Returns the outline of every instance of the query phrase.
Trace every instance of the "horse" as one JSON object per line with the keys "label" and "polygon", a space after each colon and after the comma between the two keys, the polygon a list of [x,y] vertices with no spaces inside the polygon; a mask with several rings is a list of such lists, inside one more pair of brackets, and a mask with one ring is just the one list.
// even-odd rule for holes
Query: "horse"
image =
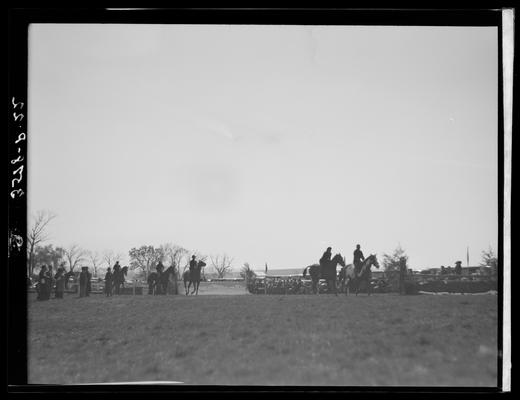
{"label": "horse", "polygon": [[148,280],[149,290],[149,294],[156,294],[154,295],[163,294],[167,294],[171,276],[175,277],[176,271],[174,266],[171,266],[164,271],[159,271],[150,273]]}
{"label": "horse", "polygon": [[201,269],[207,265],[204,261],[200,260],[195,268],[191,269],[187,269],[183,274],[183,278],[186,295],[188,295],[190,287],[193,283],[193,290],[191,294],[196,293],[198,296],[198,291],[200,283],[201,277]]}
{"label": "horse", "polygon": [[355,288],[355,294],[358,295],[361,283],[365,283],[366,285],[367,294],[370,295],[371,291],[370,280],[372,275],[371,272],[371,267],[374,266],[377,268],[380,268],[377,258],[375,254],[370,254],[363,262],[359,274],[356,275],[355,271],[355,267],[351,264],[345,266],[340,273],[340,278],[344,278],[343,279],[342,283],[345,288],[345,294],[348,295],[352,284]]}
{"label": "horse", "polygon": [[125,288],[124,287],[125,278],[128,272],[128,266],[126,266],[119,269],[114,268],[113,277],[113,283],[114,293],[119,296],[121,287]]}
{"label": "horse", "polygon": [[344,258],[338,253],[329,261],[325,265],[315,264],[306,267],[303,272],[304,279],[307,275],[307,270],[312,280],[312,289],[314,294],[319,294],[319,279],[327,279],[327,286],[329,290],[332,285],[335,294],[337,297],[337,287],[336,283],[337,275],[336,268],[338,263],[343,267],[345,267]]}

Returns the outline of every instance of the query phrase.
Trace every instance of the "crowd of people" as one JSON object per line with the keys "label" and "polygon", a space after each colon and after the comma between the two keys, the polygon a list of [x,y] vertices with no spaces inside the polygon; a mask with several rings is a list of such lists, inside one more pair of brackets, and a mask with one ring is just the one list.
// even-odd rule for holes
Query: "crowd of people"
{"label": "crowd of people", "polygon": [[[37,294],[37,299],[41,301],[50,300],[54,288],[54,299],[63,299],[64,293],[68,286],[69,279],[74,274],[71,272],[67,272],[63,264],[57,268],[57,272],[53,275],[52,265],[42,265],[40,269],[35,287]],[[91,275],[88,271],[88,267],[83,267],[79,276],[80,284],[80,296],[82,297],[89,296],[91,289]],[[31,284],[30,278],[27,284]]]}
{"label": "crowd of people", "polygon": [[[63,264],[57,268],[57,272],[53,275],[52,265],[42,265],[38,274],[35,286],[37,294],[37,300],[42,301],[49,300],[54,292],[54,298],[58,299],[62,299],[65,292],[72,277],[76,277],[75,282],[77,285],[77,291],[80,297],[89,297],[92,291],[92,274],[89,270],[89,267],[81,267],[81,272],[77,275],[73,272],[67,272]],[[128,269],[127,266],[121,267],[118,260],[112,268],[108,268],[104,278],[104,293],[108,298],[115,294],[120,294],[122,289]],[[33,284],[29,277],[27,283],[29,287]]]}
{"label": "crowd of people", "polygon": [[[75,274],[72,272],[67,272],[63,264],[57,268],[57,272],[53,275],[52,265],[42,265],[38,274],[37,281],[35,287],[37,294],[37,300],[41,301],[50,300],[54,288],[54,299],[63,299],[65,291],[68,289],[68,285],[70,278]],[[91,282],[92,278],[92,274],[89,271],[88,267],[82,267],[78,277],[79,295],[81,297],[88,297],[92,290]],[[28,285],[32,284],[31,283],[30,279],[28,279]]]}

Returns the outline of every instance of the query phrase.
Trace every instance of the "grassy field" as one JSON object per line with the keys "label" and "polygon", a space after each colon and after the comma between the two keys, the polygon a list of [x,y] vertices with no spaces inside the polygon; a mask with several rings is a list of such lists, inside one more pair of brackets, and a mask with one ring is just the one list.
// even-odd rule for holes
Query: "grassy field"
{"label": "grassy field", "polygon": [[194,385],[315,385],[496,386],[497,380],[497,297],[492,295],[474,296],[400,296],[392,294],[367,296],[255,295],[213,295],[209,285],[204,296],[122,296],[109,298],[99,295],[79,299],[74,295],[66,295],[65,299],[37,302],[31,293],[29,301],[29,383],[74,383],[148,381],[178,381]]}

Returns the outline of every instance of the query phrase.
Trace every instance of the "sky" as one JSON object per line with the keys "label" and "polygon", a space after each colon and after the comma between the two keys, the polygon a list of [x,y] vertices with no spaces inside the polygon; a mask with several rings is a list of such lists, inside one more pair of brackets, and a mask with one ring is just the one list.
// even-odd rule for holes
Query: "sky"
{"label": "sky", "polygon": [[479,264],[482,249],[497,248],[498,224],[497,189],[497,27],[140,25],[84,24],[31,24],[29,32],[28,163],[28,213],[49,209],[58,216],[49,224],[50,243],[64,247],[75,244],[94,251],[112,250],[123,255],[122,263],[126,265],[129,248],[171,242],[206,255],[228,254],[237,270],[247,261],[254,269],[303,267],[317,262],[328,246],[350,259],[357,243],[366,255],[376,253],[380,259],[400,245],[409,257],[409,267],[417,269],[452,265],[459,259],[465,266],[468,246],[471,266]]}

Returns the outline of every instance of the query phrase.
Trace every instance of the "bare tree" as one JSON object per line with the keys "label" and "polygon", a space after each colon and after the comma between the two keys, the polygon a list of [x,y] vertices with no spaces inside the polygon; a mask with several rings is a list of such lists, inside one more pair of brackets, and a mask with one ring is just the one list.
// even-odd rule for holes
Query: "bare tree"
{"label": "bare tree", "polygon": [[232,270],[231,262],[232,264],[233,259],[229,258],[226,254],[223,255],[218,255],[213,257],[213,256],[210,257],[212,266],[215,270],[217,273],[218,278],[223,278],[227,272]]}
{"label": "bare tree", "polygon": [[94,251],[88,251],[87,254],[89,260],[91,265],[92,265],[93,269],[94,276],[97,277],[98,268],[101,264],[101,260],[99,255],[100,254]]}
{"label": "bare tree", "polygon": [[27,236],[27,240],[28,244],[27,248],[28,254],[28,273],[31,277],[34,269],[34,260],[35,248],[40,244],[48,240],[49,238],[46,232],[46,229],[50,221],[54,219],[57,216],[55,214],[49,211],[45,210],[40,210],[33,217],[33,225],[29,230]]}
{"label": "bare tree", "polygon": [[106,268],[111,268],[115,262],[121,259],[123,254],[119,253],[115,253],[111,250],[105,250],[102,255],[102,259],[106,266]]}
{"label": "bare tree", "polygon": [[81,262],[85,261],[86,251],[77,245],[73,244],[64,250],[64,254],[67,260],[69,267],[69,272],[74,272],[74,268],[80,264]]}
{"label": "bare tree", "polygon": [[187,257],[188,253],[188,250],[178,245],[170,243],[165,244],[160,246],[160,248],[168,262],[175,267],[176,273],[178,273],[183,259]]}
{"label": "bare tree", "polygon": [[148,278],[148,274],[150,273],[151,267],[155,265],[160,261],[164,260],[164,254],[161,247],[157,248],[153,246],[148,246],[144,245],[138,248],[133,248],[129,251],[130,261],[130,269],[140,269],[143,271],[145,280]]}

